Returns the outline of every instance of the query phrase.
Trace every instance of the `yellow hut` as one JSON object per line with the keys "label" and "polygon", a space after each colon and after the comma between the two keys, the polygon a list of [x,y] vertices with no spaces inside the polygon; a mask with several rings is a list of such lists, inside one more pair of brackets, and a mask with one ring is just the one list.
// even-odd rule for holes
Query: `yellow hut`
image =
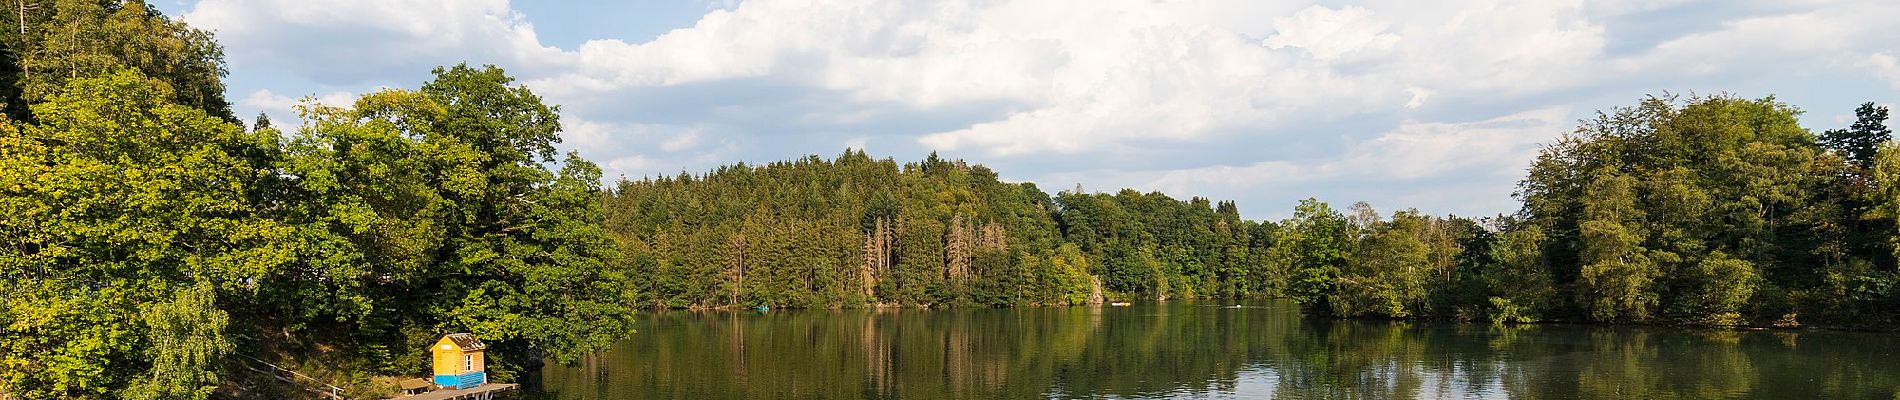
{"label": "yellow hut", "polygon": [[469,333],[454,333],[445,336],[432,346],[433,358],[434,384],[444,387],[462,389],[474,387],[487,383],[484,365],[485,361],[484,352],[486,346]]}

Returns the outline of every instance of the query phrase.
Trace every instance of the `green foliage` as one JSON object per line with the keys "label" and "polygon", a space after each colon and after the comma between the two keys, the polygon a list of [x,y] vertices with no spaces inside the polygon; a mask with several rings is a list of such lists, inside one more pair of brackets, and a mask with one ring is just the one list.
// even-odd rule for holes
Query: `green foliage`
{"label": "green foliage", "polygon": [[167,102],[201,110],[214,117],[235,122],[224,96],[225,87],[220,79],[226,74],[221,48],[208,33],[163,16],[141,1],[54,0],[28,4],[17,4],[17,18],[6,18],[7,29],[0,30],[0,39],[12,52],[0,76],[11,88],[3,97],[9,115],[17,119],[30,119],[26,106],[43,101],[56,94],[71,80],[109,75],[124,69],[136,70],[154,84],[168,89]]}
{"label": "green foliage", "polygon": [[1852,127],[1817,137],[1798,124],[1796,110],[1773,99],[1748,100],[1719,96],[1680,101],[1675,97],[1649,98],[1636,106],[1603,113],[1543,150],[1520,185],[1521,214],[1492,220],[1488,226],[1456,217],[1436,218],[1405,210],[1386,220],[1361,203],[1345,216],[1311,200],[1301,203],[1293,218],[1278,225],[1269,266],[1285,272],[1285,294],[1315,310],[1343,316],[1474,319],[1484,315],[1496,323],[1554,320],[1705,325],[1800,325],[1800,319],[1845,326],[1890,326],[1900,292],[1894,283],[1900,202],[1900,156],[1894,156],[1883,109],[1863,104]]}
{"label": "green foliage", "polygon": [[[262,216],[262,207],[251,194],[270,177],[269,166],[257,157],[276,142],[272,135],[248,132],[196,109],[165,103],[172,93],[132,71],[71,81],[65,90],[34,107],[39,124],[10,124],[0,147],[0,191],[0,229],[11,233],[0,258],[0,275],[10,280],[6,315],[20,315],[0,332],[1,378],[27,398],[103,396],[133,383],[149,369],[160,368],[158,379],[182,379],[146,385],[201,382],[203,377],[179,375],[216,359],[216,340],[188,339],[202,350],[192,354],[147,353],[146,348],[184,332],[206,338],[201,328],[149,324],[128,311],[174,300],[174,290],[205,281],[227,296],[242,298],[255,294],[258,279],[292,259],[289,225]],[[211,324],[216,316],[181,320]]]}
{"label": "green foliage", "polygon": [[1489,297],[1490,309],[1489,316],[1492,324],[1519,323],[1529,323],[1538,321],[1539,317],[1530,306],[1522,305],[1510,299],[1499,297]]}
{"label": "green foliage", "polygon": [[[421,372],[427,343],[444,332],[471,331],[495,344],[493,376],[508,380],[531,355],[566,361],[603,348],[628,334],[634,287],[602,222],[600,170],[571,154],[550,172],[559,126],[556,111],[496,69],[459,66],[437,70],[437,79],[416,92],[394,90],[367,95],[350,108],[306,107],[308,122],[286,141],[276,129],[246,130],[198,108],[178,105],[169,87],[129,69],[97,78],[79,78],[33,107],[36,124],[9,123],[0,139],[0,229],[10,233],[0,259],[8,302],[0,307],[0,380],[8,395],[26,398],[205,398],[220,381],[227,353],[269,334],[322,342],[278,343],[272,347],[325,346],[340,350],[350,369],[398,374]],[[226,328],[230,318],[249,322]],[[252,338],[239,344],[225,337]]]}
{"label": "green foliage", "polygon": [[1281,223],[1282,228],[1276,238],[1275,261],[1282,263],[1287,271],[1286,296],[1303,304],[1316,305],[1318,310],[1329,310],[1327,303],[1335,288],[1336,278],[1347,261],[1352,240],[1347,221],[1343,215],[1333,210],[1325,203],[1310,198],[1302,201],[1296,208],[1294,217]]}
{"label": "green foliage", "polygon": [[1412,316],[1424,297],[1418,282],[1427,263],[1429,250],[1417,234],[1423,229],[1423,222],[1415,212],[1395,214],[1392,221],[1381,221],[1371,208],[1362,203],[1354,208],[1366,212],[1365,225],[1356,227],[1361,233],[1357,248],[1338,278],[1337,291],[1330,303],[1334,315],[1351,316],[1374,314],[1400,318]]}
{"label": "green foliage", "polygon": [[1741,313],[1755,291],[1758,278],[1754,266],[1746,261],[1735,259],[1721,252],[1715,252],[1706,257],[1685,273],[1684,279],[1690,282],[1687,291],[1677,305],[1681,310],[1679,320],[1706,325],[1738,325],[1745,321]]}
{"label": "green foliage", "polygon": [[172,301],[147,305],[141,313],[142,320],[154,339],[146,349],[153,364],[150,372],[128,387],[123,397],[129,399],[207,399],[220,381],[218,374],[221,360],[233,350],[233,344],[223,336],[228,322],[228,315],[216,306],[214,288],[210,283],[201,281],[193,287],[179,290]]}
{"label": "green foliage", "polygon": [[1508,229],[1498,235],[1498,240],[1482,251],[1487,251],[1492,262],[1481,267],[1479,274],[1490,306],[1488,312],[1493,322],[1508,322],[1521,323],[1539,320],[1547,308],[1553,305],[1551,299],[1555,294],[1548,266],[1544,260],[1543,251],[1547,238],[1541,228],[1533,226],[1519,229]]}
{"label": "green foliage", "polygon": [[1382,217],[1365,202],[1353,205],[1350,216],[1332,211],[1327,204],[1310,199],[1299,205],[1294,218],[1282,222],[1273,258],[1290,276],[1286,294],[1311,310],[1345,317],[1419,318],[1456,315],[1472,292],[1481,292],[1467,275],[1478,266],[1466,246],[1484,233],[1477,223],[1463,218],[1427,216],[1410,209],[1394,213],[1389,220]]}
{"label": "green foliage", "polygon": [[1881,146],[1872,173],[1875,190],[1871,191],[1875,200],[1866,216],[1870,219],[1883,222],[1890,229],[1886,229],[1887,243],[1894,258],[1900,258],[1900,144],[1891,141]]}
{"label": "green foliage", "polygon": [[1044,304],[1064,304],[1075,305],[1088,303],[1094,300],[1095,279],[1089,273],[1090,268],[1088,260],[1074,244],[1065,244],[1057,249],[1054,255],[1050,257],[1044,275],[1048,278],[1043,279],[1037,287],[1042,288],[1047,293],[1035,300]]}
{"label": "green foliage", "polygon": [[1877,153],[1882,145],[1892,141],[1892,130],[1884,125],[1890,111],[1885,107],[1877,107],[1873,102],[1866,102],[1855,109],[1856,120],[1849,128],[1825,131],[1820,137],[1820,143],[1828,149],[1842,153],[1850,162],[1862,168],[1870,168],[1875,162]]}
{"label": "green foliage", "polygon": [[[1867,141],[1884,140],[1886,128],[1873,118],[1881,112],[1867,104],[1856,112],[1864,117],[1851,128],[1817,137],[1797,124],[1797,110],[1771,99],[1746,100],[1720,96],[1679,101],[1674,98],[1649,98],[1637,106],[1602,114],[1542,153],[1520,188],[1524,204],[1522,229],[1536,228],[1548,236],[1542,251],[1557,289],[1574,293],[1573,305],[1554,304],[1552,310],[1575,309],[1581,315],[1597,321],[1664,322],[1706,325],[1765,324],[1803,314],[1846,325],[1868,317],[1846,294],[1857,276],[1893,268],[1893,258],[1885,243],[1894,224],[1875,215],[1894,197],[1878,195],[1878,172],[1868,172]],[[1765,301],[1753,301],[1757,293],[1769,294]]]}
{"label": "green foliage", "polygon": [[1641,246],[1645,234],[1636,222],[1642,216],[1635,206],[1634,179],[1620,176],[1602,176],[1586,188],[1583,200],[1586,218],[1581,223],[1579,262],[1583,264],[1579,276],[1579,292],[1591,318],[1598,321],[1612,321],[1620,319],[1640,322],[1646,320],[1658,301],[1652,284],[1659,277],[1661,267],[1652,259],[1649,251]]}
{"label": "green foliage", "polygon": [[224,96],[222,51],[206,33],[160,15],[141,2],[59,0],[16,4],[0,34],[0,106],[5,115],[0,138],[0,230],[5,233],[0,256],[0,344],[0,398],[205,398],[216,383],[223,358],[232,345],[223,338],[227,313],[212,305],[218,298],[243,299],[255,294],[259,277],[290,259],[289,226],[259,215],[265,207],[255,195],[268,179],[275,136],[250,133],[233,124]]}
{"label": "green foliage", "polygon": [[[603,348],[626,333],[632,289],[627,271],[614,264],[619,251],[601,226],[600,169],[583,159],[569,154],[558,173],[548,170],[560,129],[556,111],[494,67],[476,68],[461,65],[435,70],[436,78],[418,91],[389,90],[362,96],[351,109],[316,106],[306,108],[308,123],[292,136],[283,161],[282,196],[303,200],[284,204],[282,218],[296,225],[304,244],[298,262],[274,275],[269,302],[296,327],[341,323],[367,348],[419,348],[432,332],[469,331],[498,345],[502,370],[525,360],[528,348],[564,361]],[[413,368],[402,362],[418,357],[414,351],[366,353],[373,368],[395,372]]]}
{"label": "green foliage", "polygon": [[1216,206],[1204,199],[1176,200],[1161,194],[1127,190],[1112,194],[1066,191],[1052,197],[1031,184],[1001,182],[990,169],[931,156],[914,164],[872,159],[861,151],[849,150],[831,161],[812,156],[794,161],[720,167],[704,175],[622,180],[606,201],[610,231],[642,271],[640,303],[650,306],[696,308],[765,305],[784,307],[837,307],[875,305],[962,305],[1071,304],[1097,301],[1096,285],[1122,296],[1157,297],[1227,297],[1262,294],[1260,259],[1248,255],[1255,242],[1231,202]]}

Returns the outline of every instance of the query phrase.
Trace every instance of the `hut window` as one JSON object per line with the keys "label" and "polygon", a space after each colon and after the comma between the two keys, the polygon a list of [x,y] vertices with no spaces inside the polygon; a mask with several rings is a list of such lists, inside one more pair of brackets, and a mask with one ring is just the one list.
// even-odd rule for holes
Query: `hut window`
{"label": "hut window", "polygon": [[464,371],[473,371],[473,358],[471,354],[465,354],[464,357],[465,367]]}

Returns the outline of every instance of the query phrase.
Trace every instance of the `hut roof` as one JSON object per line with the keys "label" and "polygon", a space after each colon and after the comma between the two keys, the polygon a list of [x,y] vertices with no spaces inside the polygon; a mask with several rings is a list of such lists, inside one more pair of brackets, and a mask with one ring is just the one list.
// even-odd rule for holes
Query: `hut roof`
{"label": "hut roof", "polygon": [[485,349],[486,345],[469,333],[455,333],[444,336],[462,351],[473,351]]}

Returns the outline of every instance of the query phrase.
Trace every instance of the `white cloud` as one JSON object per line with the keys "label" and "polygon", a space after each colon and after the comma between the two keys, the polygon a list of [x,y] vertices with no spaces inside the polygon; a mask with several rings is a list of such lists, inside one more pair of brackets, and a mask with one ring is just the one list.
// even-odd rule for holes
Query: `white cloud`
{"label": "white cloud", "polygon": [[1413,109],[1423,106],[1425,101],[1432,95],[1432,91],[1415,87],[1407,88],[1407,92],[1412,96],[1405,105],[1406,108]]}
{"label": "white cloud", "polygon": [[1536,144],[1550,141],[1568,128],[1569,109],[1565,107],[1548,107],[1480,121],[1452,123],[1407,121],[1396,129],[1355,147],[1347,158],[1331,163],[1349,174],[1402,180],[1445,176],[1452,172],[1478,169],[1487,174],[1510,170],[1506,175],[1516,175],[1516,169],[1526,166],[1536,151]]}
{"label": "white cloud", "polygon": [[[755,1],[710,13],[693,26],[638,45],[614,40],[591,41],[578,49],[576,72],[536,82],[559,94],[623,91],[718,80],[764,79],[844,93],[853,101],[902,103],[921,110],[974,102],[1001,102],[1023,105],[996,118],[922,136],[920,145],[945,150],[977,149],[992,157],[1114,149],[1145,141],[1198,141],[1235,131],[1261,131],[1287,127],[1288,121],[1335,118],[1359,113],[1417,108],[1431,93],[1480,91],[1514,93],[1580,83],[1583,64],[1599,54],[1602,28],[1583,20],[1576,1],[1501,5],[1480,1],[1458,8],[1434,4],[1430,9],[1459,9],[1450,23],[1419,17],[1400,24],[1382,22],[1371,8],[1310,6],[1281,19],[1264,13],[1251,26],[1213,18],[1225,7],[1242,10],[1238,2],[1165,2],[1113,0],[1018,2],[824,2]],[[1355,71],[1334,68],[1338,62],[1361,64]],[[1263,40],[1250,37],[1250,32],[1273,32]],[[1390,6],[1403,12],[1419,11],[1402,4]]]}
{"label": "white cloud", "polygon": [[1396,4],[1384,14],[1407,16],[1406,22],[1398,34],[1406,39],[1398,45],[1406,54],[1388,67],[1407,84],[1435,91],[1467,95],[1506,96],[1573,87],[1588,82],[1602,57],[1606,31],[1601,22],[1589,19],[1580,0],[1511,2],[1471,1],[1449,7],[1434,3],[1421,2]]}
{"label": "white cloud", "polygon": [[563,122],[563,137],[565,145],[573,146],[578,149],[602,149],[611,148],[634,139],[624,134],[638,128],[625,125],[599,122],[567,117]]}
{"label": "white cloud", "polygon": [[283,116],[288,116],[293,107],[298,104],[298,100],[282,95],[274,93],[267,89],[256,91],[236,101],[236,106],[240,108],[254,109]]}
{"label": "white cloud", "polygon": [[335,91],[322,95],[307,95],[298,98],[294,98],[273,92],[267,89],[255,91],[236,101],[233,107],[245,117],[261,112],[280,118],[289,118],[297,116],[294,107],[307,101],[315,101],[322,104],[347,107],[353,103],[356,97],[353,93],[342,91]]}
{"label": "white cloud", "polygon": [[[1317,193],[1314,185],[1340,185],[1368,188],[1388,187],[1399,183],[1450,179],[1455,180],[1483,177],[1477,191],[1466,190],[1455,197],[1402,203],[1470,213],[1478,212],[1459,202],[1475,199],[1509,199],[1513,182],[1536,153],[1538,144],[1550,141],[1566,130],[1570,109],[1563,107],[1548,107],[1485,120],[1453,123],[1406,121],[1395,129],[1372,139],[1354,144],[1344,154],[1313,160],[1271,160],[1242,165],[1223,165],[1141,174],[1150,177],[1145,187],[1172,193],[1248,192],[1257,193],[1294,193],[1301,196]],[[1398,193],[1386,193],[1368,200],[1389,202]]]}
{"label": "white cloud", "polygon": [[[715,3],[696,21],[644,43],[604,37],[564,49],[542,44],[532,23],[505,0],[351,0],[332,2],[201,0],[182,16],[194,25],[218,31],[235,71],[262,70],[310,79],[315,87],[344,99],[377,84],[412,86],[429,67],[463,61],[500,64],[565,111],[567,146],[604,163],[608,176],[668,174],[742,160],[767,161],[872,142],[896,156],[942,150],[993,164],[1029,164],[1008,173],[1081,181],[1253,199],[1324,192],[1323,186],[1443,180],[1433,187],[1494,192],[1504,202],[1534,145],[1566,129],[1563,103],[1588,108],[1658,90],[1731,89],[1787,94],[1788,76],[1840,74],[1881,79],[1900,89],[1899,30],[1883,28],[1900,19],[1900,3],[1884,0],[1757,1],[1381,0],[1326,2],[1099,0],[748,1]],[[295,98],[256,90],[238,101],[238,109],[287,110]],[[1128,165],[1171,153],[1172,161]],[[537,20],[542,29],[561,29],[560,21]],[[1182,157],[1180,153],[1220,153],[1224,156]],[[1868,93],[1844,93],[1857,104]],[[1732,82],[1775,82],[1738,88]]]}
{"label": "white cloud", "polygon": [[435,66],[459,62],[496,63],[532,68],[560,64],[566,53],[540,45],[532,25],[505,0],[352,0],[315,2],[294,0],[201,0],[180,17],[195,27],[215,31],[234,69],[288,70],[327,84],[385,83],[391,76],[413,76]]}
{"label": "white cloud", "polygon": [[1869,55],[1857,65],[1871,70],[1876,77],[1887,82],[1897,90],[1900,90],[1900,60],[1896,60],[1896,56],[1883,52]]}
{"label": "white cloud", "polygon": [[1762,68],[1787,68],[1782,74],[1813,73],[1813,66],[1799,61],[1810,60],[1825,64],[1849,64],[1859,61],[1856,49],[1887,48],[1900,41],[1900,30],[1884,28],[1900,17],[1900,4],[1889,1],[1846,1],[1842,2],[1823,2],[1816,7],[1787,13],[1746,17],[1723,21],[1718,29],[1693,33],[1660,43],[1642,55],[1619,61],[1618,68],[1625,73],[1644,74],[1675,72],[1703,75]]}
{"label": "white cloud", "polygon": [[682,126],[663,124],[636,124],[607,122],[571,117],[565,118],[562,147],[580,151],[589,158],[610,160],[603,164],[606,177],[611,178],[622,174],[633,177],[655,174],[671,174],[692,165],[698,165],[709,156],[730,155],[733,148],[731,141],[721,138],[713,139],[709,149],[708,140],[715,135],[702,126]]}
{"label": "white cloud", "polygon": [[1390,50],[1399,40],[1399,36],[1386,31],[1387,24],[1372,18],[1371,11],[1361,7],[1347,6],[1336,10],[1315,4],[1288,17],[1276,19],[1274,24],[1278,31],[1263,42],[1272,49],[1291,47],[1303,49],[1318,60],[1330,60],[1355,52]]}
{"label": "white cloud", "polygon": [[[613,175],[626,176],[626,171],[650,171],[654,169],[656,163],[650,158],[643,155],[633,155],[631,156],[616,158],[607,162],[603,168],[607,171],[617,172]],[[638,176],[629,176],[630,179]]]}
{"label": "white cloud", "polygon": [[1283,161],[1266,161],[1244,166],[1217,166],[1168,172],[1155,181],[1154,186],[1182,190],[1197,186],[1205,186],[1346,179],[1415,179],[1441,176],[1448,172],[1478,167],[1515,168],[1524,166],[1535,153],[1535,144],[1549,141],[1565,130],[1569,109],[1561,107],[1549,107],[1481,121],[1450,123],[1409,121],[1373,139],[1356,144],[1340,157],[1315,162]]}
{"label": "white cloud", "polygon": [[563,142],[557,147],[580,152],[591,160],[602,160],[603,178],[611,180],[623,176],[635,179],[652,176],[671,176],[682,171],[703,172],[695,169],[739,161],[735,140],[703,126],[692,126],[606,122],[565,116],[564,121]]}
{"label": "white cloud", "polygon": [[660,148],[665,151],[670,152],[676,152],[688,149],[699,145],[700,132],[695,130],[686,132],[678,135],[661,143]]}
{"label": "white cloud", "polygon": [[[1145,0],[986,2],[959,0],[888,2],[864,0],[824,2],[758,0],[711,10],[694,24],[640,44],[600,38],[568,51],[540,45],[533,25],[502,0],[462,1],[421,0],[329,2],[204,0],[184,16],[191,23],[219,31],[231,48],[234,67],[261,63],[345,82],[397,70],[416,70],[464,58],[505,64],[555,102],[588,103],[654,88],[752,80],[762,85],[839,93],[834,101],[899,104],[921,113],[973,104],[1009,104],[1002,113],[921,136],[918,145],[945,150],[976,150],[995,157],[1124,149],[1151,141],[1197,142],[1240,132],[1286,131],[1297,123],[1419,108],[1429,96],[1509,95],[1580,84],[1601,49],[1603,27],[1586,19],[1579,1],[1433,3],[1383,2],[1334,8],[1293,4],[1263,6],[1252,1],[1160,2]],[[816,119],[849,122],[852,115]]]}

